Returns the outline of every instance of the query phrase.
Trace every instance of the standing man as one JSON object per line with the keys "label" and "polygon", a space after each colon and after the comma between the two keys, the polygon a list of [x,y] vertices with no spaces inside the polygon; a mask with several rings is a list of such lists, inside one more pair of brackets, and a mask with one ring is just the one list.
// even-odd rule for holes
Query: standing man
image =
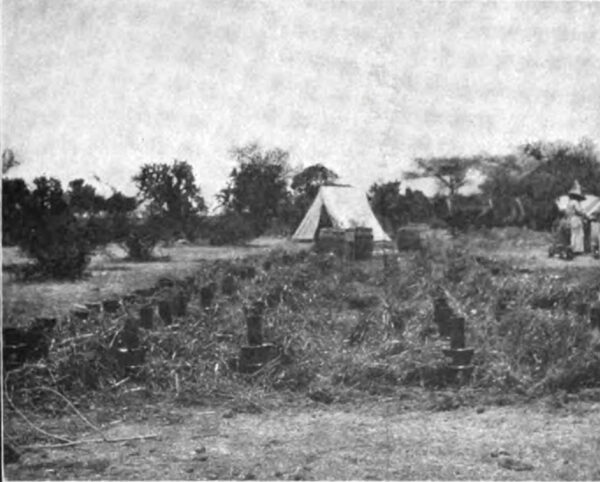
{"label": "standing man", "polygon": [[571,242],[571,248],[574,254],[579,254],[584,252],[584,226],[583,221],[588,218],[581,208],[581,203],[586,197],[582,194],[581,187],[576,179],[568,195],[569,199],[566,210],[566,214],[571,230],[570,238]]}

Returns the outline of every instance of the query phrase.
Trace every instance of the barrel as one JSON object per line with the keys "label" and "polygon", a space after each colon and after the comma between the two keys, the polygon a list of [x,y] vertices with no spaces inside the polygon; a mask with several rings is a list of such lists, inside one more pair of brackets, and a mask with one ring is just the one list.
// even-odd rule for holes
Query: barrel
{"label": "barrel", "polygon": [[264,302],[261,300],[253,302],[251,306],[246,311],[245,316],[246,314],[247,335],[248,345],[262,345],[263,341],[262,320],[263,314],[266,306]]}
{"label": "barrel", "polygon": [[591,327],[600,331],[600,302],[598,302],[590,308],[590,315],[589,315]]}
{"label": "barrel", "polygon": [[450,339],[451,349],[461,349],[465,348],[465,319],[459,316],[455,316],[452,321],[450,328]]}
{"label": "barrel", "polygon": [[356,227],[351,229],[354,234],[354,243],[352,251],[354,260],[366,260],[372,258],[374,245],[373,232],[371,228]]}
{"label": "barrel", "polygon": [[397,249],[401,251],[404,250],[419,250],[423,245],[423,234],[427,228],[426,226],[414,224],[416,225],[409,225],[399,228],[396,235],[396,239]]}
{"label": "barrel", "polygon": [[316,246],[316,251],[325,253],[328,252],[333,252],[341,256],[344,252],[344,248],[346,243],[344,230],[332,228],[323,228],[319,231]]}

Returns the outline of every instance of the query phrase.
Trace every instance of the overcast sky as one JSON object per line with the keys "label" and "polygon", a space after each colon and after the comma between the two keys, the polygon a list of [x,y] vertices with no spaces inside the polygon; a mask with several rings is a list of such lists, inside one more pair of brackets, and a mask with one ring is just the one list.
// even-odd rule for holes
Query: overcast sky
{"label": "overcast sky", "polygon": [[600,144],[600,3],[551,2],[535,3],[352,1],[273,1],[3,0],[2,148],[12,148],[22,165],[10,174],[28,179],[45,173],[66,181],[95,174],[120,189],[134,193],[130,179],[143,162],[169,162],[175,158],[189,161],[208,200],[224,185],[232,165],[229,148],[255,140],[268,147],[278,146],[290,151],[292,164],[306,166],[319,162],[337,171],[345,181],[366,188],[376,180],[400,178],[414,157],[451,154],[504,153],[531,139],[576,141],[585,136]]}

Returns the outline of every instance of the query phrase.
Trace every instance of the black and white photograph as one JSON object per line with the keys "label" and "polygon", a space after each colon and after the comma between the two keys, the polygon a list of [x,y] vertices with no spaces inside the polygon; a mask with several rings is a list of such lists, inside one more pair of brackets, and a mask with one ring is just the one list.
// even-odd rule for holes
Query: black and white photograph
{"label": "black and white photograph", "polygon": [[600,1],[218,0],[1,0],[0,143],[2,163],[2,480],[600,480]]}

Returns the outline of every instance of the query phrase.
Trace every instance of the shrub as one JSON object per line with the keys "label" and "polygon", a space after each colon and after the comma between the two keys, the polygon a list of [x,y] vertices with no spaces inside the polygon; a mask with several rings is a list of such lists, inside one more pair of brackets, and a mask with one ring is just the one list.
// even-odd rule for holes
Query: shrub
{"label": "shrub", "polygon": [[206,219],[205,229],[211,245],[218,245],[237,244],[252,239],[256,234],[252,220],[248,217],[234,212],[230,212],[223,214]]}
{"label": "shrub", "polygon": [[34,181],[36,187],[25,203],[24,214],[24,228],[17,243],[22,250],[36,261],[36,269],[39,274],[56,278],[75,278],[82,275],[90,260],[90,255],[96,243],[92,233],[88,228],[88,221],[75,216],[70,207],[66,201],[59,181],[51,178],[40,177]]}
{"label": "shrub", "polygon": [[8,179],[4,178],[2,181],[2,241],[4,246],[11,246],[16,245],[23,232],[24,219],[24,210],[26,207],[26,202],[30,195],[28,187],[23,179]]}
{"label": "shrub", "polygon": [[88,238],[94,241],[96,245],[101,246],[106,245],[116,240],[113,219],[110,217],[92,217],[85,221],[85,228]]}
{"label": "shrub", "polygon": [[196,215],[190,215],[182,229],[182,234],[188,241],[192,242],[196,241],[202,237],[206,223],[206,219],[204,216]]}
{"label": "shrub", "polygon": [[40,273],[55,278],[76,278],[81,276],[89,263],[93,246],[91,241],[86,235],[83,228],[74,220],[52,220],[49,225],[30,233],[27,239],[20,244],[27,254],[35,259]]}
{"label": "shrub", "polygon": [[122,247],[126,250],[130,259],[136,261],[149,261],[153,259],[153,252],[161,237],[161,224],[159,219],[153,218],[149,218],[143,221],[130,221],[128,229],[122,239],[121,243]]}

